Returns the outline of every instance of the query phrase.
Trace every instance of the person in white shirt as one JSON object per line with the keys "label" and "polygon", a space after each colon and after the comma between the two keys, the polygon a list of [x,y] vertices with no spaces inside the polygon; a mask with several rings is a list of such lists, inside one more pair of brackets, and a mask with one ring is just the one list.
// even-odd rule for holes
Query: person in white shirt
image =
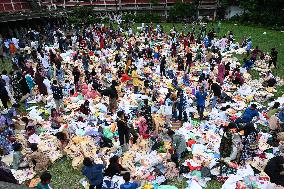
{"label": "person in white shirt", "polygon": [[19,49],[19,39],[18,39],[14,37],[13,36],[12,41],[14,44],[16,49]]}
{"label": "person in white shirt", "polygon": [[10,77],[9,79],[7,70],[3,70],[2,73],[1,77],[5,82],[7,87],[8,86],[10,89]]}
{"label": "person in white shirt", "polygon": [[9,39],[7,39],[4,41],[5,51],[6,56],[9,56],[9,46],[10,42]]}

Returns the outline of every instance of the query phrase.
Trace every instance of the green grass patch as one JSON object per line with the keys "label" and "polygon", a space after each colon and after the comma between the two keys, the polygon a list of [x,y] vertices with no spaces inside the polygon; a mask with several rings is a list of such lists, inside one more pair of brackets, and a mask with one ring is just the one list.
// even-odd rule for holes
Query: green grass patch
{"label": "green grass patch", "polygon": [[52,175],[52,179],[51,184],[52,188],[57,189],[83,189],[82,185],[78,181],[84,177],[81,173],[80,171],[73,169],[72,164],[72,160],[68,158],[65,157],[57,161],[51,166],[49,170]]}

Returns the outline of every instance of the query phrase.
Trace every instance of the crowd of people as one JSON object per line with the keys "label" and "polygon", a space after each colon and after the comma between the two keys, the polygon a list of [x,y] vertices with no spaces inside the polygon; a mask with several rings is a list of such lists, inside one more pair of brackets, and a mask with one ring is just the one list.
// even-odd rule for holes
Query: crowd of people
{"label": "crowd of people", "polygon": [[[31,168],[41,176],[36,188],[43,189],[49,188],[52,175],[47,170],[52,164],[47,153],[40,149],[38,143],[29,140],[35,136],[54,135],[59,143],[59,150],[63,152],[80,130],[70,128],[71,119],[76,119],[77,124],[86,123],[97,135],[90,135],[99,147],[97,154],[102,163],[93,162],[95,157],[83,157],[82,173],[89,181],[89,188],[111,188],[132,189],[140,187],[141,182],[131,181],[137,179],[130,170],[120,163],[120,156],[128,152],[131,147],[142,140],[151,141],[150,152],[159,149],[163,144],[164,137],[170,141],[170,146],[165,153],[169,154],[167,161],[174,162],[178,170],[184,170],[184,162],[190,152],[188,150],[192,145],[179,129],[193,120],[197,122],[198,127],[213,120],[210,116],[216,112],[225,112],[230,108],[230,104],[236,104],[233,93],[228,92],[228,85],[233,86],[233,91],[237,91],[247,83],[249,71],[258,65],[258,60],[267,64],[267,72],[261,85],[265,88],[276,87],[277,79],[270,70],[271,66],[277,69],[278,51],[272,47],[270,55],[262,52],[252,38],[245,38],[240,44],[234,37],[234,31],[230,31],[224,35],[220,33],[220,23],[215,27],[205,23],[193,25],[191,30],[178,31],[174,25],[170,32],[166,32],[161,25],[144,24],[136,30],[130,27],[122,27],[122,20],[117,28],[98,23],[92,25],[74,26],[64,22],[46,22],[35,29],[27,28],[17,28],[0,37],[0,54],[2,66],[11,60],[12,68],[2,70],[0,89],[2,107],[0,123],[0,147],[2,157],[12,154],[13,158],[10,167],[1,162],[1,180],[8,182],[18,183],[11,172]],[[220,137],[218,162],[233,162],[243,167],[251,160],[264,154],[259,152],[259,140],[261,136],[257,121],[264,120],[268,123],[266,134],[271,137],[270,145],[277,149],[264,170],[269,177],[271,182],[284,187],[284,145],[283,141],[284,119],[284,105],[277,101],[269,108],[253,100],[243,99],[245,106],[234,116],[226,115],[215,134]],[[36,106],[44,106],[45,111],[40,114],[46,122],[36,122],[34,117],[27,113],[34,102]],[[233,51],[241,51],[248,56],[240,63],[235,61],[225,55]],[[120,155],[114,155],[106,160],[100,149],[107,148],[112,149],[114,146],[122,151]],[[115,187],[111,180],[114,175],[121,175],[125,182]],[[116,126],[112,128],[113,137],[106,136],[106,128],[112,127],[112,122]],[[97,114],[94,108],[98,103],[101,114]],[[81,95],[80,103],[73,101],[71,101]],[[19,140],[19,135],[23,136],[24,140]],[[157,114],[162,115],[158,121]],[[207,143],[201,140],[202,144]]]}

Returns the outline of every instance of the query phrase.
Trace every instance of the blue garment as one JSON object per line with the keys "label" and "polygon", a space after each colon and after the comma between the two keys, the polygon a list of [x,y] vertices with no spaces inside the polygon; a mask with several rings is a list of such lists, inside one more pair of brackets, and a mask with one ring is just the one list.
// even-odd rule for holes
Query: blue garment
{"label": "blue garment", "polygon": [[209,41],[208,37],[205,37],[203,42],[204,42],[206,49],[209,45]]}
{"label": "blue garment", "polygon": [[205,99],[206,101],[207,93],[206,92],[202,93],[201,94],[198,90],[195,95],[196,97],[197,102],[197,106],[201,106],[204,107],[205,105]]}
{"label": "blue garment", "polygon": [[252,41],[248,41],[246,50],[248,51],[251,50],[252,46]]}
{"label": "blue garment", "polygon": [[214,106],[216,106],[218,97],[217,96],[213,96],[212,103],[212,109],[216,107]]}
{"label": "blue garment", "polygon": [[284,122],[284,112],[282,110],[278,115],[279,118],[281,122]]}
{"label": "blue garment", "polygon": [[242,120],[245,122],[249,122],[253,120],[252,119],[256,116],[259,116],[259,114],[257,110],[251,109],[250,107],[246,109],[242,116]]}
{"label": "blue garment", "polygon": [[159,59],[159,53],[155,52],[154,55],[154,59]]}
{"label": "blue garment", "polygon": [[135,182],[129,182],[122,184],[120,187],[120,189],[137,189],[139,186],[139,184]]}
{"label": "blue garment", "polygon": [[244,62],[243,68],[250,69],[252,67],[253,63],[253,61],[252,60],[248,60]]}
{"label": "blue garment", "polygon": [[102,164],[94,164],[94,165],[89,167],[85,166],[84,166],[82,170],[82,174],[87,177],[90,183],[90,185],[98,185],[102,183],[103,181],[103,173],[104,165]]}

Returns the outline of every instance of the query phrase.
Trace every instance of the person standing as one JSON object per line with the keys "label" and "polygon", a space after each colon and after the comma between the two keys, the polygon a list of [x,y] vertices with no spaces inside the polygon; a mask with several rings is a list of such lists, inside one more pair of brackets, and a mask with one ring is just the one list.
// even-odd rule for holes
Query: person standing
{"label": "person standing", "polygon": [[165,76],[166,78],[165,66],[166,68],[166,58],[167,57],[163,56],[160,64],[160,75],[161,77]]}
{"label": "person standing", "polygon": [[271,51],[271,60],[269,62],[269,67],[268,65],[269,69],[272,64],[273,64],[275,69],[277,68],[277,64],[278,54],[278,50],[277,52],[275,48],[272,48]]}
{"label": "person standing", "polygon": [[51,88],[52,90],[54,101],[55,101],[56,109],[58,112],[61,109],[63,109],[63,87],[58,84],[57,80],[53,80],[53,83]]}
{"label": "person standing", "polygon": [[81,74],[79,69],[78,66],[75,66],[73,69],[72,74],[74,78],[74,82],[76,91],[78,91],[79,87],[80,76]]}
{"label": "person standing", "polygon": [[221,87],[216,83],[215,83],[211,80],[208,81],[208,82],[210,86],[210,88],[213,94],[212,105],[212,109],[214,109],[217,103],[217,100],[220,99],[221,95]]}
{"label": "person standing", "polygon": [[133,80],[134,92],[134,94],[137,94],[138,93],[139,83],[139,77],[137,73],[137,67],[134,67],[133,72],[132,70],[131,76]]}
{"label": "person standing", "polygon": [[8,91],[6,86],[4,85],[6,85],[4,80],[1,80],[0,83],[0,92],[1,96],[0,94],[0,99],[4,108],[8,109],[8,103],[10,99],[9,95],[9,91]]}
{"label": "person standing", "polygon": [[118,116],[117,125],[119,138],[120,146],[122,146],[125,150],[125,145],[128,145],[129,143],[129,128],[127,127],[127,123],[125,119],[125,113],[123,111],[119,111],[118,113],[117,111],[117,118]]}
{"label": "person standing", "polygon": [[224,81],[225,71],[225,66],[223,62],[221,62],[220,64],[219,62],[218,68],[218,72],[217,81],[222,85]]}
{"label": "person standing", "polygon": [[247,53],[247,56],[249,56],[252,46],[252,42],[250,37],[247,41],[247,45],[246,49]]}
{"label": "person standing", "polygon": [[117,108],[118,92],[116,88],[117,85],[118,87],[118,83],[114,80],[113,79],[111,86],[105,90],[104,89],[101,93],[101,95],[108,96],[109,98],[108,110],[110,113],[114,113],[115,112]]}
{"label": "person standing", "polygon": [[197,110],[199,115],[199,119],[202,120],[203,120],[203,114],[205,107],[205,103],[207,95],[207,92],[205,92],[203,87],[201,87],[199,91],[197,91],[195,95],[197,104]]}

